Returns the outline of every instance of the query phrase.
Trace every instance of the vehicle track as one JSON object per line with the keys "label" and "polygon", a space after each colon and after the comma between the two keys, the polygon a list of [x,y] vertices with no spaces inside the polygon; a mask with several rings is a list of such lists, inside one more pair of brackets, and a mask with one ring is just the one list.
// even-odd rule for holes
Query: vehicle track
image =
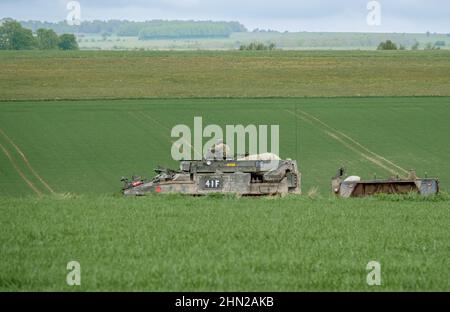
{"label": "vehicle track", "polygon": [[16,171],[26,183],[38,196],[42,196],[43,195],[41,191],[39,191],[35,185],[28,179],[22,171],[17,164],[14,159],[6,148],[0,143],[0,147],[11,163],[13,167]]}
{"label": "vehicle track", "polygon": [[401,175],[405,176],[408,172],[407,170],[401,167],[393,162],[378,154],[372,151],[354,139],[342,132],[332,127],[318,118],[297,108],[294,111],[286,109],[285,111],[315,126],[319,126],[322,131],[333,139],[337,141],[343,145],[379,167],[395,175]]}
{"label": "vehicle track", "polygon": [[[169,131],[171,131],[171,129],[157,120],[155,119],[150,115],[146,113],[141,111],[140,113],[145,117],[150,120],[152,121],[161,127],[166,129]],[[199,153],[188,141],[184,140],[184,141],[194,152],[202,157],[203,153]],[[174,141],[172,137],[167,135],[167,138],[168,136],[173,144],[174,142]]]}
{"label": "vehicle track", "polygon": [[3,129],[0,128],[0,132],[6,139],[16,150],[17,152],[21,157],[23,161],[29,169],[34,176],[50,191],[50,193],[54,194],[55,192],[50,186],[35,170],[31,165],[26,156],[23,152],[13,140],[5,133]]}

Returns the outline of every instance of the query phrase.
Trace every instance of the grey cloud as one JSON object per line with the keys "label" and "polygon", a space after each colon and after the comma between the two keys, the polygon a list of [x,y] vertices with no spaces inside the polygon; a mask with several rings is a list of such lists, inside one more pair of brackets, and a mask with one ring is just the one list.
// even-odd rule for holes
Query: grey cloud
{"label": "grey cloud", "polygon": [[[142,20],[149,19],[199,19],[222,20],[239,20],[251,28],[256,27],[265,28],[297,30],[315,30],[319,28],[323,31],[368,31],[364,23],[367,12],[366,5],[369,0],[317,0],[313,1],[295,0],[151,0],[79,0],[82,8],[82,18],[87,19],[118,19]],[[450,32],[450,25],[447,20],[450,15],[450,2],[446,0],[379,0],[382,6],[382,31],[411,32],[428,30],[442,32]],[[0,0],[0,17],[11,17],[19,19],[31,19],[57,21],[64,19],[67,13],[65,6],[68,0]]]}

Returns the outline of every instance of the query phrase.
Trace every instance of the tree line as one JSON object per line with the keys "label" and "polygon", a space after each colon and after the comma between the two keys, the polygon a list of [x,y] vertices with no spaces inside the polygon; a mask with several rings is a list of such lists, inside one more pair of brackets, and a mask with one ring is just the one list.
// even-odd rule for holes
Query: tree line
{"label": "tree line", "polygon": [[188,38],[213,37],[229,37],[233,32],[242,31],[242,29],[237,25],[225,22],[194,22],[180,21],[178,22],[169,22],[153,23],[150,25],[146,26],[140,30],[138,35],[140,40],[155,39],[165,39]]}
{"label": "tree line", "polygon": [[239,50],[244,51],[248,50],[253,51],[271,51],[276,49],[276,47],[275,43],[268,43],[267,45],[263,43],[259,42],[253,42],[249,44],[244,44],[240,45]]}
{"label": "tree line", "polygon": [[[397,44],[390,40],[385,40],[387,41],[382,42],[378,45],[377,50],[406,50],[405,46],[400,44],[398,47]],[[425,48],[423,49],[428,50],[438,50],[443,46],[445,46],[445,41],[436,41],[434,44],[430,42],[426,44]],[[420,45],[417,41],[415,44],[411,46],[411,50],[418,50],[419,46]]]}
{"label": "tree line", "polygon": [[70,33],[75,34],[79,33],[90,34],[105,34],[121,36],[137,36],[143,40],[148,39],[171,38],[208,37],[226,37],[235,32],[247,32],[247,28],[238,22],[195,21],[182,21],[152,20],[143,22],[139,22],[123,20],[111,20],[105,21],[95,20],[93,21],[84,21],[77,25],[69,25],[64,21],[55,23],[36,21],[22,21],[21,24],[35,32],[40,28],[51,29],[57,33]]}
{"label": "tree line", "polygon": [[30,50],[34,49],[49,50],[55,49],[68,50],[78,50],[78,44],[76,38],[73,34],[63,34],[59,35],[51,29],[40,28],[36,30],[34,35],[32,30],[24,27],[18,22],[13,20],[3,20],[0,26],[0,50]]}

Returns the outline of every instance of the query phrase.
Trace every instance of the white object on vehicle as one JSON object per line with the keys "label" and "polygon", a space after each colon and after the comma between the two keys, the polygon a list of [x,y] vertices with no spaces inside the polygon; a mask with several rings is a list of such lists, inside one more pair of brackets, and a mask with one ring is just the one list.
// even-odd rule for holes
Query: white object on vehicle
{"label": "white object on vehicle", "polygon": [[351,176],[347,177],[344,181],[345,182],[356,182],[361,181],[361,178],[358,176]]}
{"label": "white object on vehicle", "polygon": [[260,154],[253,154],[242,158],[238,158],[238,160],[280,160],[280,157],[277,155],[273,153],[262,153]]}

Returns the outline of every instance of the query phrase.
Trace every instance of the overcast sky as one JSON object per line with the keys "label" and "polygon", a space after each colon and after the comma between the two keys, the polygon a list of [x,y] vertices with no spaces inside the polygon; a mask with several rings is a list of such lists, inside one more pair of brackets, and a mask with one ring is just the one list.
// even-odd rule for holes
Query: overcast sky
{"label": "overcast sky", "polygon": [[[379,0],[381,7],[381,24],[377,26],[369,26],[366,19],[369,12],[367,8],[368,0],[216,0],[79,0],[81,8],[81,20],[99,19],[103,20],[112,19],[144,20],[159,19],[174,19],[215,20],[238,21],[242,23],[250,30],[257,28],[272,29],[282,31],[339,31],[380,32],[430,32],[450,33],[450,0]],[[7,17],[22,20],[35,20],[58,21],[65,20],[68,13],[66,6],[69,0],[0,0],[0,18]]]}

